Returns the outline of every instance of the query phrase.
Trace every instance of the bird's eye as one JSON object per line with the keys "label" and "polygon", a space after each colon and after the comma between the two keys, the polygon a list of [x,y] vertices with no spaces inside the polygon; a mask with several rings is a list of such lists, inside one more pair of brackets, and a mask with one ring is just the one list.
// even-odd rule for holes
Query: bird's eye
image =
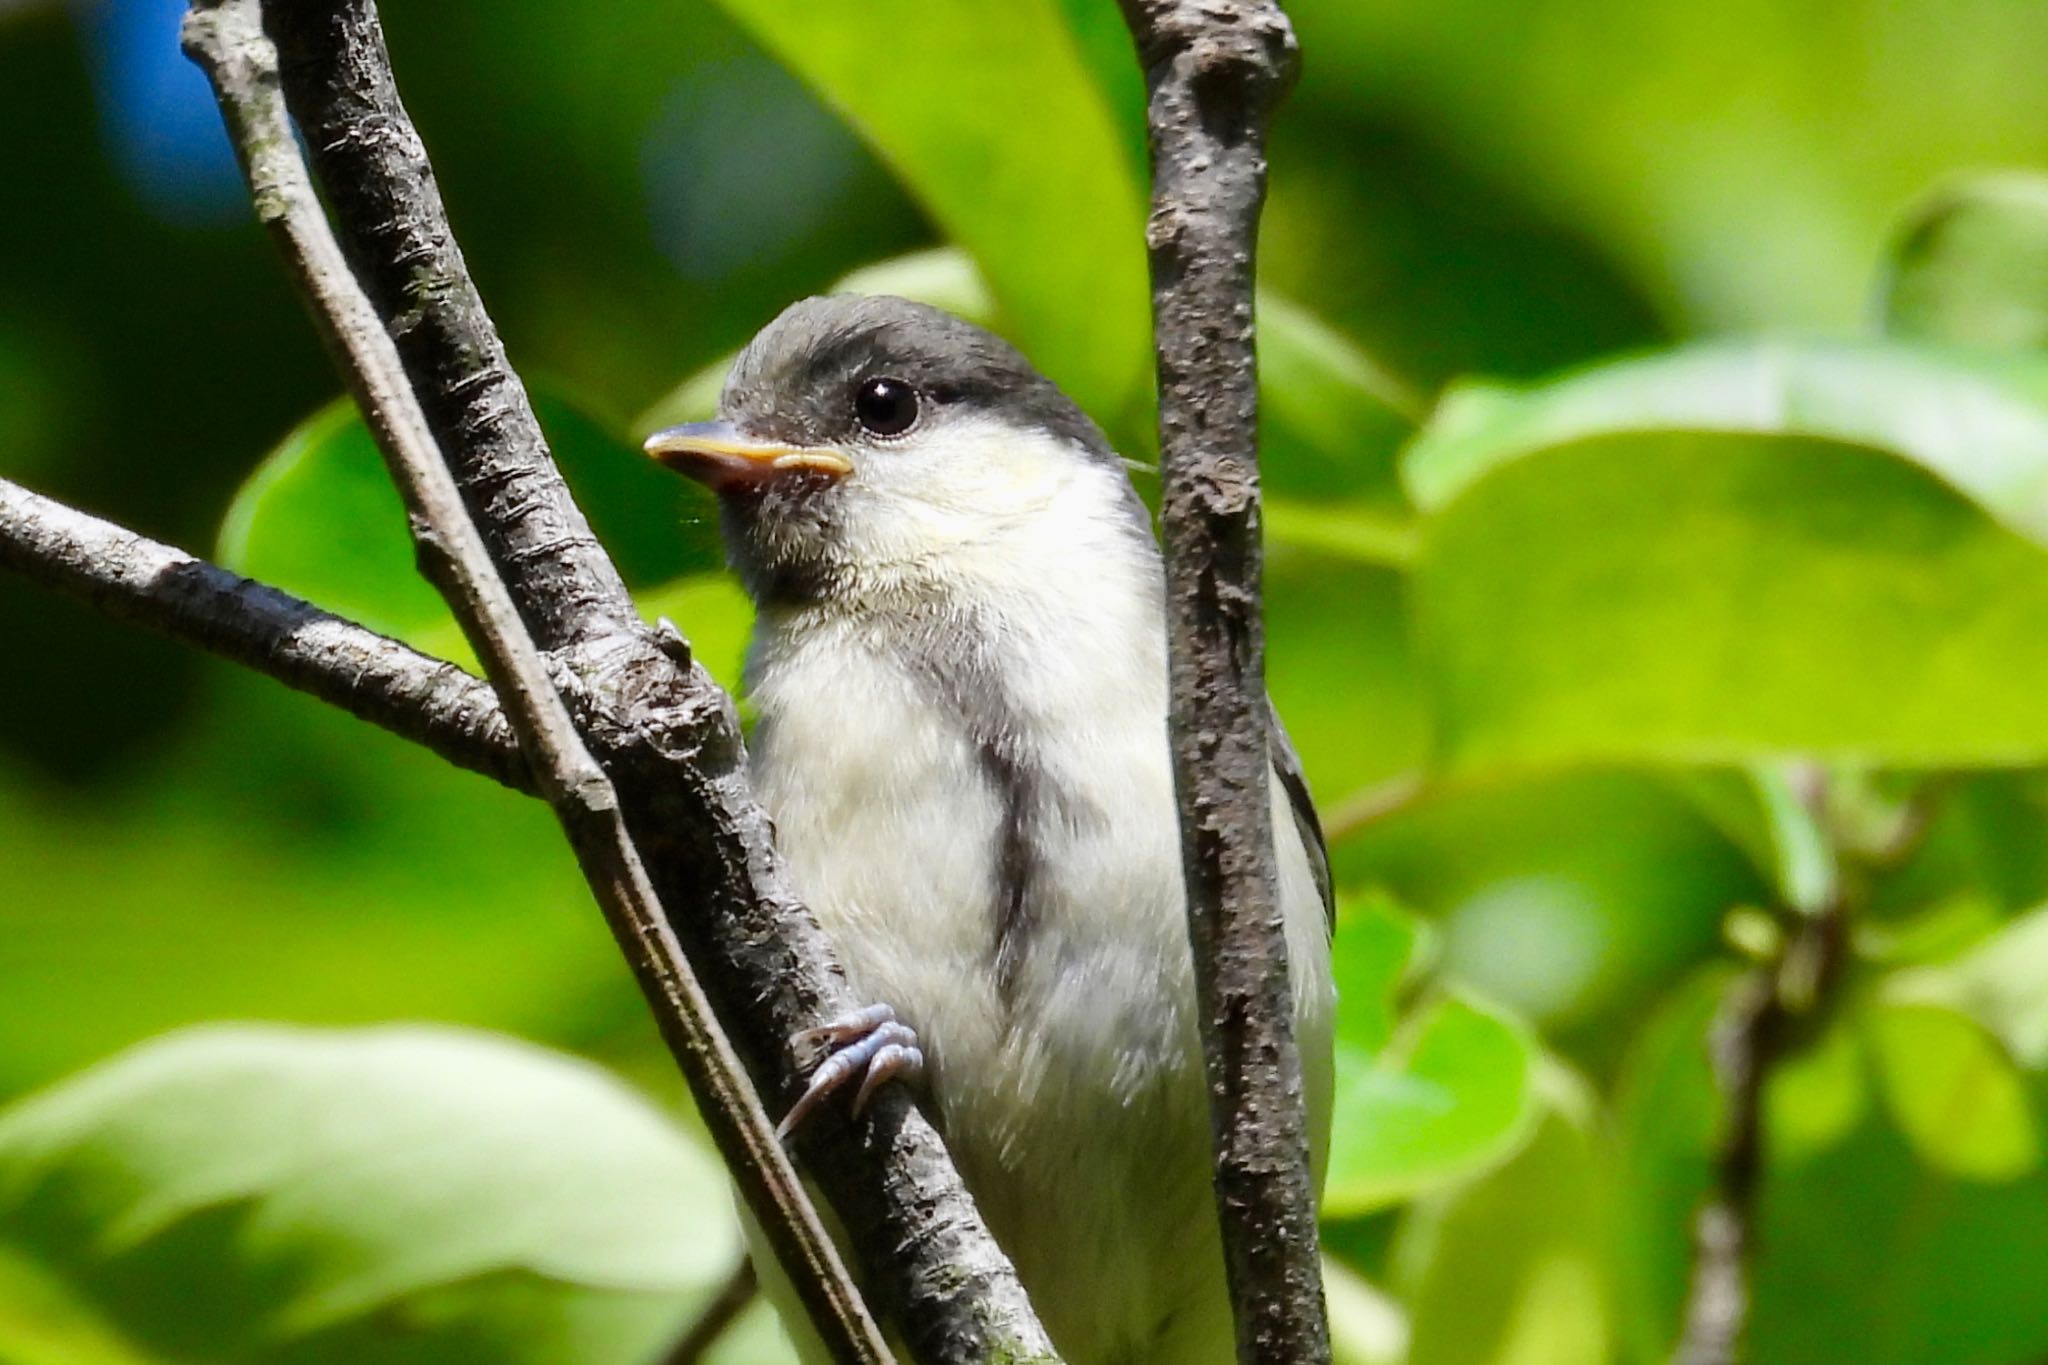
{"label": "bird's eye", "polygon": [[918,414],[918,398],[915,389],[907,383],[896,378],[878,377],[865,380],[856,392],[854,402],[855,414],[863,428],[874,435],[891,436],[903,433],[915,422]]}

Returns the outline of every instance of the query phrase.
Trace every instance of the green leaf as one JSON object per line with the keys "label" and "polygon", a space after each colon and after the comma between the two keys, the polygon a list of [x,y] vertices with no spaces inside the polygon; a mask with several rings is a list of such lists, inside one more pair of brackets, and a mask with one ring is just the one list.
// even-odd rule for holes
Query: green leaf
{"label": "green leaf", "polygon": [[1902,348],[1771,345],[1712,346],[1603,368],[1513,397],[1494,392],[1460,402],[1407,452],[1404,474],[1429,516],[1414,574],[1413,607],[1447,763],[1463,770],[1588,761],[1737,762],[1801,752],[1912,766],[2026,763],[2048,758],[2048,632],[2048,553],[2034,536],[2048,532],[2048,416],[2031,397],[2040,367],[1993,373]]}
{"label": "green leaf", "polygon": [[222,565],[304,597],[331,611],[388,633],[401,633],[446,615],[446,609],[434,589],[418,572],[406,528],[404,508],[374,442],[350,399],[334,400],[296,428],[242,485],[226,513],[216,553]]}
{"label": "green leaf", "polygon": [[1541,1120],[1531,1141],[1512,1160],[1470,1185],[1423,1201],[1403,1220],[1392,1254],[1397,1286],[1410,1309],[1413,1336],[1406,1365],[1599,1365],[1613,1358],[1617,1331],[1612,1259],[1613,1182],[1610,1153],[1594,1125],[1554,1107]]}
{"label": "green leaf", "polygon": [[[1997,1365],[2040,1358],[2048,1348],[2048,1321],[2039,1313],[2038,1268],[2048,1256],[2048,1172],[2039,1167],[2009,1184],[1950,1178],[1891,1124],[1892,1105],[1857,1105],[1846,1134],[1834,1133],[1823,1146],[1773,1144],[1757,1214],[1751,1340],[1771,1365]],[[1623,1068],[1616,1104],[1623,1197],[1622,1302],[1633,1358],[1666,1360],[1677,1336],[1691,1263],[1693,1218],[1708,1188],[1722,1110],[1709,1068],[1707,1038],[1732,976],[1716,969],[1688,981],[1642,1033]],[[1837,1060],[1782,1068],[1768,1095],[1765,1132],[1801,1124],[1809,1115],[1786,1115],[1787,1089],[1808,1084],[1838,1086]],[[1850,1031],[1868,1036],[1862,997],[1845,1000]],[[1839,1104],[1801,1096],[1800,1107]]]}
{"label": "green leaf", "polygon": [[1698,433],[1810,439],[1893,454],[1947,481],[2019,530],[2048,534],[2048,406],[2048,365],[1889,343],[1834,343],[1769,340],[1705,343],[1586,369],[1525,390],[1470,385],[1449,396],[1424,434],[1403,455],[1402,475],[1419,506],[1438,510],[1481,478],[1514,461],[1605,437]]}
{"label": "green leaf", "polygon": [[1291,494],[1307,498],[1352,497],[1406,521],[1409,507],[1398,483],[1395,455],[1426,411],[1424,401],[1382,369],[1360,347],[1298,303],[1264,289],[1257,298],[1261,413],[1261,462],[1270,479]]}
{"label": "green leaf", "polygon": [[1912,211],[1893,253],[1884,303],[1885,329],[1894,335],[1951,343],[2034,350],[2048,348],[2048,176],[2030,172],[2003,172],[1970,177],[1940,189]]}
{"label": "green leaf", "polygon": [[1674,789],[1686,795],[1736,844],[1769,879],[1783,905],[1812,912],[1831,896],[1835,881],[1834,858],[1824,830],[1793,788],[1789,773],[1778,765],[1751,765],[1743,768],[1675,772],[1669,777]]}
{"label": "green leaf", "polygon": [[1339,1040],[1332,1145],[1322,1208],[1325,1217],[1353,1217],[1399,1201],[1423,1189],[1468,1176],[1505,1158],[1525,1138],[1535,1111],[1531,1082],[1536,1043],[1523,1027],[1503,1014],[1469,1000],[1450,997],[1428,1006],[1404,1025],[1388,1047],[1376,1054]]}
{"label": "green leaf", "polygon": [[1406,1348],[1408,1325],[1399,1302],[1331,1255],[1324,1254],[1322,1267],[1334,1365],[1407,1365]]}
{"label": "green leaf", "polygon": [[727,691],[740,693],[743,661],[754,620],[753,605],[734,580],[724,575],[700,575],[636,595],[636,604],[649,620],[666,616],[686,630],[693,655]]}
{"label": "green leaf", "polygon": [[[74,1326],[126,1344],[135,1360],[243,1359],[374,1362],[622,1362],[649,1358],[729,1272],[740,1247],[720,1166],[630,1092],[592,1066],[492,1035],[416,1026],[336,1032],[247,1026],[195,1029],[149,1043],[0,1113],[0,1250],[63,1292]],[[31,1363],[76,1358],[58,1353],[24,1356]],[[0,1276],[0,1293],[24,1278]]]}
{"label": "green leaf", "polygon": [[[1724,832],[1656,775],[1617,773],[1556,773],[1470,788],[1425,786],[1421,796],[1336,842],[1339,885],[1381,887],[1441,928],[1446,973],[1542,1024],[1560,1046],[1589,1048],[1588,1066],[1611,1053],[1618,1030],[1635,1028],[1634,1009],[1720,942],[1720,926],[1729,906],[1757,902],[1770,894],[1757,872]],[[1341,820],[1342,802],[1325,806]]]}
{"label": "green leaf", "polygon": [[1931,1167],[1962,1179],[2002,1182],[2027,1174],[2040,1164],[2040,1137],[2023,1076],[1988,1033],[1969,1017],[1936,1004],[1886,1003],[1872,1010],[1864,1023],[1885,1098],[1901,1131]]}
{"label": "green leaf", "polygon": [[1897,973],[1886,984],[1889,999],[1944,1003],[1970,1016],[1993,1034],[2016,1060],[2035,1072],[2048,1072],[2048,907],[2021,916],[1950,963]]}
{"label": "green leaf", "polygon": [[850,6],[827,0],[720,0],[724,8],[852,125],[922,203],[945,234],[974,255],[1021,346],[1090,412],[1119,415],[1137,404],[1148,368],[1149,307],[1144,257],[1145,195],[1121,128],[1056,0],[1016,0],[998,5],[881,0]]}
{"label": "green leaf", "polygon": [[1338,1043],[1367,1056],[1382,1052],[1392,1043],[1397,1019],[1397,993],[1414,963],[1422,927],[1384,894],[1374,894],[1357,903],[1340,902],[1336,932],[1332,939],[1332,966],[1339,993]]}
{"label": "green leaf", "polygon": [[1766,1083],[1766,1157],[1774,1168],[1810,1160],[1845,1140],[1866,1115],[1870,1089],[1864,1055],[1856,1029],[1838,1020],[1807,1045],[1778,1058]]}
{"label": "green leaf", "polygon": [[[226,515],[218,549],[222,563],[368,625],[413,640],[449,617],[438,595],[416,570],[402,505],[366,428],[349,400],[337,400],[300,425],[242,486]],[[536,389],[535,402],[559,467],[595,531],[631,586],[651,585],[713,567],[720,561],[714,531],[716,510],[700,489],[655,465],[569,401]]]}

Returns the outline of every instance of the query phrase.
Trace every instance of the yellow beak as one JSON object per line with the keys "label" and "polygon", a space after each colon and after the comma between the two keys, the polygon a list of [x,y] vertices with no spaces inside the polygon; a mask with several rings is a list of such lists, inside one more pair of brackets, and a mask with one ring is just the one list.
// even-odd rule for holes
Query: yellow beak
{"label": "yellow beak", "polygon": [[716,493],[737,487],[763,485],[783,475],[809,471],[837,479],[853,472],[853,463],[837,450],[766,442],[750,437],[729,422],[720,420],[679,426],[653,433],[644,443],[646,453],[669,468],[706,484]]}

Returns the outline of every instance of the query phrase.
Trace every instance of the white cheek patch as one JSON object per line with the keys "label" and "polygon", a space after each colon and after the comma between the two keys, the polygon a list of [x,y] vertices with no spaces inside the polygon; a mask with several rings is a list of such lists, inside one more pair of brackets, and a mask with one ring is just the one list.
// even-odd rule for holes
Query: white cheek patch
{"label": "white cheek patch", "polygon": [[[947,421],[920,440],[866,454],[858,488],[847,489],[863,501],[858,516],[847,520],[846,532],[862,541],[852,558],[867,567],[921,563],[926,565],[1021,534],[1036,536],[1058,529],[1072,517],[1087,517],[1101,510],[1087,504],[1104,497],[1076,498],[1094,471],[1083,454],[1049,433],[1019,430],[981,417]],[[1072,509],[1055,509],[1060,502],[1074,502]]]}

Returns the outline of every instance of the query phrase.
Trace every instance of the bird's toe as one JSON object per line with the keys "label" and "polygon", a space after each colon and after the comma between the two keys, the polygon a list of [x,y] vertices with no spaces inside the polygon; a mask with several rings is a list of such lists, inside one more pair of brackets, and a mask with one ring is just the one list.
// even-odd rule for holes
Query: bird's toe
{"label": "bird's toe", "polygon": [[924,1058],[915,1032],[898,1020],[892,1007],[876,1003],[792,1036],[791,1045],[800,1059],[823,1054],[812,1072],[805,1090],[778,1125],[778,1136],[785,1139],[831,1095],[858,1079],[853,1111],[862,1113],[877,1088],[890,1079],[914,1080],[923,1074]]}

